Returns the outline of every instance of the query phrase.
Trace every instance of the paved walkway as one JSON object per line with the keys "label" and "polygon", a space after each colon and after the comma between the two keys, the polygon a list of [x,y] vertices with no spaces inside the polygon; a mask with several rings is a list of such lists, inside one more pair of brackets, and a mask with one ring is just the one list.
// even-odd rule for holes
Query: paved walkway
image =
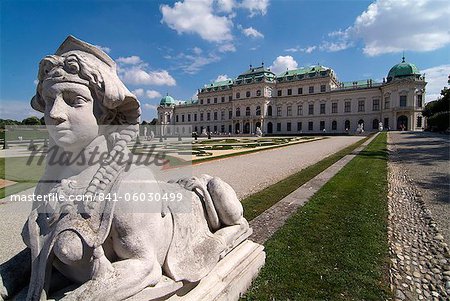
{"label": "paved walkway", "polygon": [[[161,180],[176,178],[181,174],[191,174],[198,175],[206,173],[211,175],[220,177],[234,188],[241,199],[265,188],[293,174],[358,141],[365,137],[344,136],[334,137],[312,142],[293,145],[271,150],[262,151],[240,156],[215,160],[195,165],[191,167],[171,170],[162,175]],[[20,235],[21,230],[31,208],[31,203],[10,204],[12,203],[1,204],[3,200],[0,200],[0,263],[6,260],[19,251],[24,247]],[[23,194],[32,194],[32,189]]]}
{"label": "paved walkway", "polygon": [[250,222],[250,225],[253,229],[253,233],[250,239],[260,244],[264,244],[266,240],[270,238],[278,229],[282,227],[289,217],[296,212],[298,208],[308,202],[313,195],[361,151],[377,136],[375,135],[366,141],[351,154],[344,157],[297,189],[261,214]]}
{"label": "paved walkway", "polygon": [[[448,185],[448,179],[443,183],[433,183],[432,175],[437,172],[443,172],[443,176],[448,175],[448,161],[443,160],[449,153],[447,137],[443,137],[428,133],[417,133],[395,132],[388,135],[388,147],[390,154],[388,168],[389,189],[388,196],[388,236],[390,256],[390,267],[389,274],[392,292],[395,292],[395,300],[449,300],[450,292],[450,254],[448,246],[444,241],[444,237],[440,231],[439,222],[435,217],[439,217],[444,226],[448,224],[448,208],[439,203],[445,200],[449,195],[440,195],[442,186]],[[443,219],[441,215],[446,216],[447,220]],[[437,208],[443,211],[438,213]]]}

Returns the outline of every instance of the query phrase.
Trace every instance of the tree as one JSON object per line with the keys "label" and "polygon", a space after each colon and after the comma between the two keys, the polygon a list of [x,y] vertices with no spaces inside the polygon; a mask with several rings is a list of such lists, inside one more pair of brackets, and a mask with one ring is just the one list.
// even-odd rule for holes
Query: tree
{"label": "tree", "polygon": [[427,129],[433,131],[447,131],[450,127],[450,89],[444,88],[441,92],[442,98],[434,101],[429,102],[422,111],[422,115],[428,118],[427,121]]}
{"label": "tree", "polygon": [[32,117],[29,117],[23,120],[22,123],[24,125],[41,125],[40,119],[39,118],[35,116],[30,116]]}

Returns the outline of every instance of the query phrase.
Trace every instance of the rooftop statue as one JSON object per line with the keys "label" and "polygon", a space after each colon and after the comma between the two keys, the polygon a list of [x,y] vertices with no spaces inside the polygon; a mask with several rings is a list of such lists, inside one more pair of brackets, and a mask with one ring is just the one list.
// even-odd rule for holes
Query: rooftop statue
{"label": "rooftop statue", "polygon": [[[45,173],[34,191],[38,195],[58,194],[65,197],[65,202],[53,201],[35,202],[23,230],[22,236],[27,248],[0,267],[0,299],[8,299],[14,296],[26,296],[26,300],[46,300],[68,285],[60,279],[67,279],[73,287],[62,295],[61,300],[122,300],[136,296],[146,288],[153,300],[162,297],[189,283],[194,283],[205,277],[226,254],[252,233],[243,215],[243,209],[233,189],[220,179],[205,175],[174,180],[169,183],[157,181],[152,171],[144,166],[126,168],[118,159],[129,156],[127,145],[138,133],[140,105],[137,99],[124,85],[118,77],[114,61],[98,48],[69,35],[54,55],[47,56],[40,62],[36,94],[30,102],[33,108],[43,113],[50,136],[49,147],[56,147],[58,151],[77,155],[88,154],[95,148],[96,163],[69,166],[47,165]],[[176,193],[182,202],[145,202],[145,207],[131,208],[128,202],[120,201],[120,197],[133,192],[146,193]],[[99,194],[117,196],[119,201],[98,201]],[[88,201],[67,201],[73,195],[92,196]]]}

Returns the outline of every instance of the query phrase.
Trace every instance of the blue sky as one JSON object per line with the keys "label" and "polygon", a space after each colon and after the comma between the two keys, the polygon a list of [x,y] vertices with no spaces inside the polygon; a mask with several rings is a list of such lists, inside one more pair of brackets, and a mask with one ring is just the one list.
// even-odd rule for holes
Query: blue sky
{"label": "blue sky", "polygon": [[450,73],[450,20],[450,2],[434,0],[322,1],[270,0],[198,0],[158,1],[13,1],[1,1],[0,35],[0,98],[2,105],[0,118],[22,119],[31,115],[42,116],[29,107],[29,101],[34,94],[38,63],[45,55],[52,54],[69,34],[102,48],[117,62],[120,76],[130,90],[139,97],[143,110],[143,119],[150,120],[155,117],[156,107],[162,95],[168,93],[178,100],[186,100],[195,96],[196,90],[206,84],[222,78],[235,77],[248,68],[249,64],[260,65],[262,61],[276,72],[317,63],[333,68],[342,82],[370,78],[381,81],[393,65],[401,61],[403,50],[408,61],[416,64],[420,71],[426,73],[428,100],[435,98],[442,87],[447,86],[447,78]]}

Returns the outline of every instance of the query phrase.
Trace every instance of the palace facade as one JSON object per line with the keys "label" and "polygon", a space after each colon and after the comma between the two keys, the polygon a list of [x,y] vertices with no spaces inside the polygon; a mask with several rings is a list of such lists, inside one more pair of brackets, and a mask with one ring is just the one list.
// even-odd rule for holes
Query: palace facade
{"label": "palace facade", "polygon": [[176,103],[172,97],[168,95],[162,98],[158,110],[160,125],[175,125],[185,131],[194,131],[198,133],[210,132],[218,134],[253,134],[258,126],[267,135],[314,133],[322,132],[333,133],[354,133],[361,123],[366,131],[377,131],[381,124],[384,128],[420,131],[424,127],[422,113],[425,97],[425,79],[414,64],[406,62],[404,58],[402,62],[392,67],[383,82],[376,82],[371,79],[362,81],[340,82],[337,78],[334,70],[323,66],[315,66],[287,71],[277,75],[264,66],[252,67],[234,79],[209,84],[198,90],[198,100]]}

